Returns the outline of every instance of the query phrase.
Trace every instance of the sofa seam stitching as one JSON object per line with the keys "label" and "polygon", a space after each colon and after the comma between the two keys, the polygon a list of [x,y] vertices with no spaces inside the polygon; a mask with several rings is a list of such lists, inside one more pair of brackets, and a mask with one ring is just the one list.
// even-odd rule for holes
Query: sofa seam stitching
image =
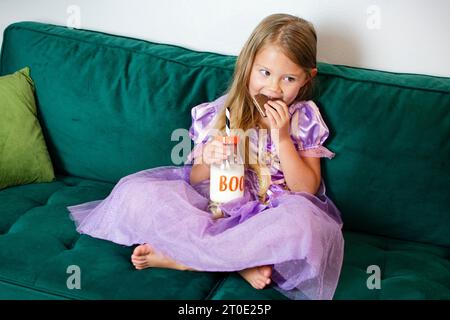
{"label": "sofa seam stitching", "polygon": [[[325,75],[332,76],[355,82],[371,83],[376,84],[405,89],[443,93],[447,94],[450,92],[442,90],[429,88],[422,88],[386,83],[373,80],[356,79],[354,78],[325,71],[319,72],[319,75]],[[138,51],[128,48],[124,48],[119,46],[106,44],[101,43],[102,48],[103,47],[119,49],[139,54],[147,55],[165,61],[179,64],[186,67],[209,68],[213,68],[230,71],[234,71],[229,68],[211,65],[190,65],[173,59],[169,59],[146,52]],[[13,24],[5,29],[21,28],[28,31],[39,33],[59,38],[86,43],[93,45],[98,45],[96,43],[81,39],[56,34],[46,31],[32,29],[19,25],[20,21],[16,24]],[[170,44],[160,43],[118,35],[114,35],[98,31],[83,29],[75,29],[82,31],[99,35],[108,36],[115,36],[123,39],[127,39],[133,41],[142,41],[148,44],[171,46],[173,48],[189,49]],[[200,51],[197,52],[217,55],[217,53]],[[50,24],[46,24],[58,28],[65,28],[61,26]],[[223,57],[232,57],[227,55],[223,55]],[[408,75],[414,76],[414,74],[403,74]],[[440,78],[446,80],[445,76]],[[433,77],[430,75],[422,75],[427,76]],[[367,70],[360,68],[356,68],[358,69]]]}
{"label": "sofa seam stitching", "polygon": [[[382,82],[374,80],[357,79],[350,77],[329,72],[320,72],[319,70],[318,75],[330,76],[354,82],[371,83],[371,84],[380,85],[396,88],[403,89],[415,90],[419,91],[432,92],[447,94],[449,95],[450,91],[446,91],[442,89],[422,88],[413,86],[401,85],[389,83]],[[424,76],[428,76],[432,77],[434,76],[426,75]]]}
{"label": "sofa seam stitching", "polygon": [[[209,68],[214,68],[223,70],[232,71],[230,68],[211,65],[191,65],[175,60],[166,58],[146,52],[138,51],[133,49],[112,45],[102,43],[100,46],[110,48],[118,49],[144,55],[147,55],[151,57],[160,59],[167,62],[177,63],[186,67]],[[85,40],[57,34],[40,30],[31,29],[17,24],[14,24],[6,28],[12,30],[13,28],[26,30],[30,32],[34,32],[39,33],[58,38],[81,42],[93,45],[99,45],[99,44]],[[143,41],[149,44],[171,46],[177,49],[177,47],[170,44],[156,43],[148,41],[141,39],[136,39],[128,38],[121,36],[116,36],[122,38],[137,41]],[[76,30],[84,31],[90,33],[96,33],[107,36],[114,36],[91,30],[81,29]],[[62,27],[60,26],[54,25],[48,24],[54,27]],[[208,53],[211,54],[218,54],[216,53]],[[202,53],[207,53],[206,51]]]}
{"label": "sofa seam stitching", "polygon": [[24,283],[16,282],[6,278],[0,277],[0,284],[1,282],[14,286],[29,289],[29,290],[50,295],[61,297],[69,299],[80,299],[78,300],[89,299],[77,295],[69,294],[62,293],[55,290],[49,290],[40,286],[33,284],[31,286]]}

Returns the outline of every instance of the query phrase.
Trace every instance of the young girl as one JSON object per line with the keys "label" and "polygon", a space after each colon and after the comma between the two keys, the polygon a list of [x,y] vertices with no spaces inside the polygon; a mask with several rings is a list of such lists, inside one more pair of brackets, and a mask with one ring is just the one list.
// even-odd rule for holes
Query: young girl
{"label": "young girl", "polygon": [[[181,167],[163,167],[146,170],[122,178],[106,199],[68,207],[79,232],[125,245],[141,244],[134,249],[131,260],[136,269],[156,267],[196,271],[238,271],[256,290],[270,285],[291,299],[332,299],[337,284],[343,257],[342,224],[339,211],[325,193],[325,185],[321,178],[320,157],[331,158],[335,155],[322,145],[330,133],[316,105],[310,99],[316,70],[316,36],[313,26],[305,20],[287,14],[275,14],[264,19],[253,32],[239,55],[232,84],[227,94],[210,103],[204,103],[193,108],[192,113],[193,122],[189,132],[196,145],[192,157],[195,163]],[[209,175],[211,163],[222,161],[225,156],[222,146],[210,133],[215,129],[225,131],[225,106],[229,107],[233,129],[268,129],[268,142],[264,150],[269,160],[264,163],[246,163],[244,196],[221,205],[222,218],[214,220],[209,209]],[[268,117],[262,117],[252,102],[252,97],[261,92],[272,99],[264,105]]]}

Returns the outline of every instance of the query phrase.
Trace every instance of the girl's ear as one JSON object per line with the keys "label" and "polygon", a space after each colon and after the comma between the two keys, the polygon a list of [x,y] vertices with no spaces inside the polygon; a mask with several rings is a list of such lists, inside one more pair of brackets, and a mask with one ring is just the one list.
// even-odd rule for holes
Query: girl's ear
{"label": "girl's ear", "polygon": [[309,75],[305,81],[303,85],[305,85],[309,82],[316,76],[318,71],[317,72],[317,68],[312,68],[309,73]]}

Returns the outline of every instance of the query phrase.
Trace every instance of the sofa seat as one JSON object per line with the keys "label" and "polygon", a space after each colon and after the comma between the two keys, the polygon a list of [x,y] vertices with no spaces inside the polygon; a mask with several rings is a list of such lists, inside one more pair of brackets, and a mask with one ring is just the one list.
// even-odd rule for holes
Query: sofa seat
{"label": "sofa seat", "polygon": [[[133,248],[124,246],[78,234],[68,214],[67,206],[105,198],[113,188],[114,184],[66,176],[58,176],[56,182],[26,185],[5,189],[0,192],[0,280],[0,299],[199,299],[286,299],[274,289],[255,290],[236,273],[185,272],[162,269],[135,270],[129,260]],[[345,230],[345,259],[335,299],[433,299],[448,299],[450,295],[450,248],[442,247],[353,232]],[[366,273],[369,265],[378,265],[381,269],[381,289],[368,290],[366,284],[371,273]],[[68,289],[67,280],[74,273],[67,268],[73,265],[80,267],[80,289]]]}
{"label": "sofa seat", "polygon": [[[407,299],[417,300],[424,299],[448,299],[450,295],[450,248],[441,247],[377,236],[363,233],[344,231],[345,247],[344,262],[338,286],[334,298],[336,300],[368,299],[372,300]],[[210,299],[240,299],[244,296],[251,299],[276,299],[271,291],[262,296],[261,292],[242,286],[242,279],[236,274],[229,274],[222,282]],[[382,271],[381,276],[380,289],[368,290],[367,281],[374,271],[367,271],[367,266],[378,265]]]}
{"label": "sofa seat", "polygon": [[[5,189],[0,192],[1,211],[0,240],[0,298],[13,299],[46,299],[50,298],[92,299],[205,299],[223,276],[219,273],[191,273],[172,270],[153,269],[146,272],[135,270],[129,260],[133,249],[77,233],[73,222],[68,215],[67,206],[93,200],[105,198],[113,188],[112,184],[69,177],[58,176],[56,182],[26,185]],[[67,268],[72,265],[79,266],[81,273],[81,289],[68,289],[66,282],[73,272],[67,273]]]}

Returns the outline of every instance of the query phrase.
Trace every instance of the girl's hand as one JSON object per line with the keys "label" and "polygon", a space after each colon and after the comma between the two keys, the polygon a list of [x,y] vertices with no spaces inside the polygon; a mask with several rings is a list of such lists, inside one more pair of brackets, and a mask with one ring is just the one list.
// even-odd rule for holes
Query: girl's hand
{"label": "girl's hand", "polygon": [[227,151],[225,146],[222,141],[218,141],[215,137],[213,140],[205,144],[203,151],[203,163],[207,164],[207,165],[220,163],[225,159],[228,157]]}
{"label": "girl's hand", "polygon": [[280,100],[273,101],[269,100],[264,106],[265,106],[266,113],[270,121],[270,130],[278,130],[279,136],[279,140],[281,141],[285,139],[289,138],[290,118],[288,107],[284,101]]}

